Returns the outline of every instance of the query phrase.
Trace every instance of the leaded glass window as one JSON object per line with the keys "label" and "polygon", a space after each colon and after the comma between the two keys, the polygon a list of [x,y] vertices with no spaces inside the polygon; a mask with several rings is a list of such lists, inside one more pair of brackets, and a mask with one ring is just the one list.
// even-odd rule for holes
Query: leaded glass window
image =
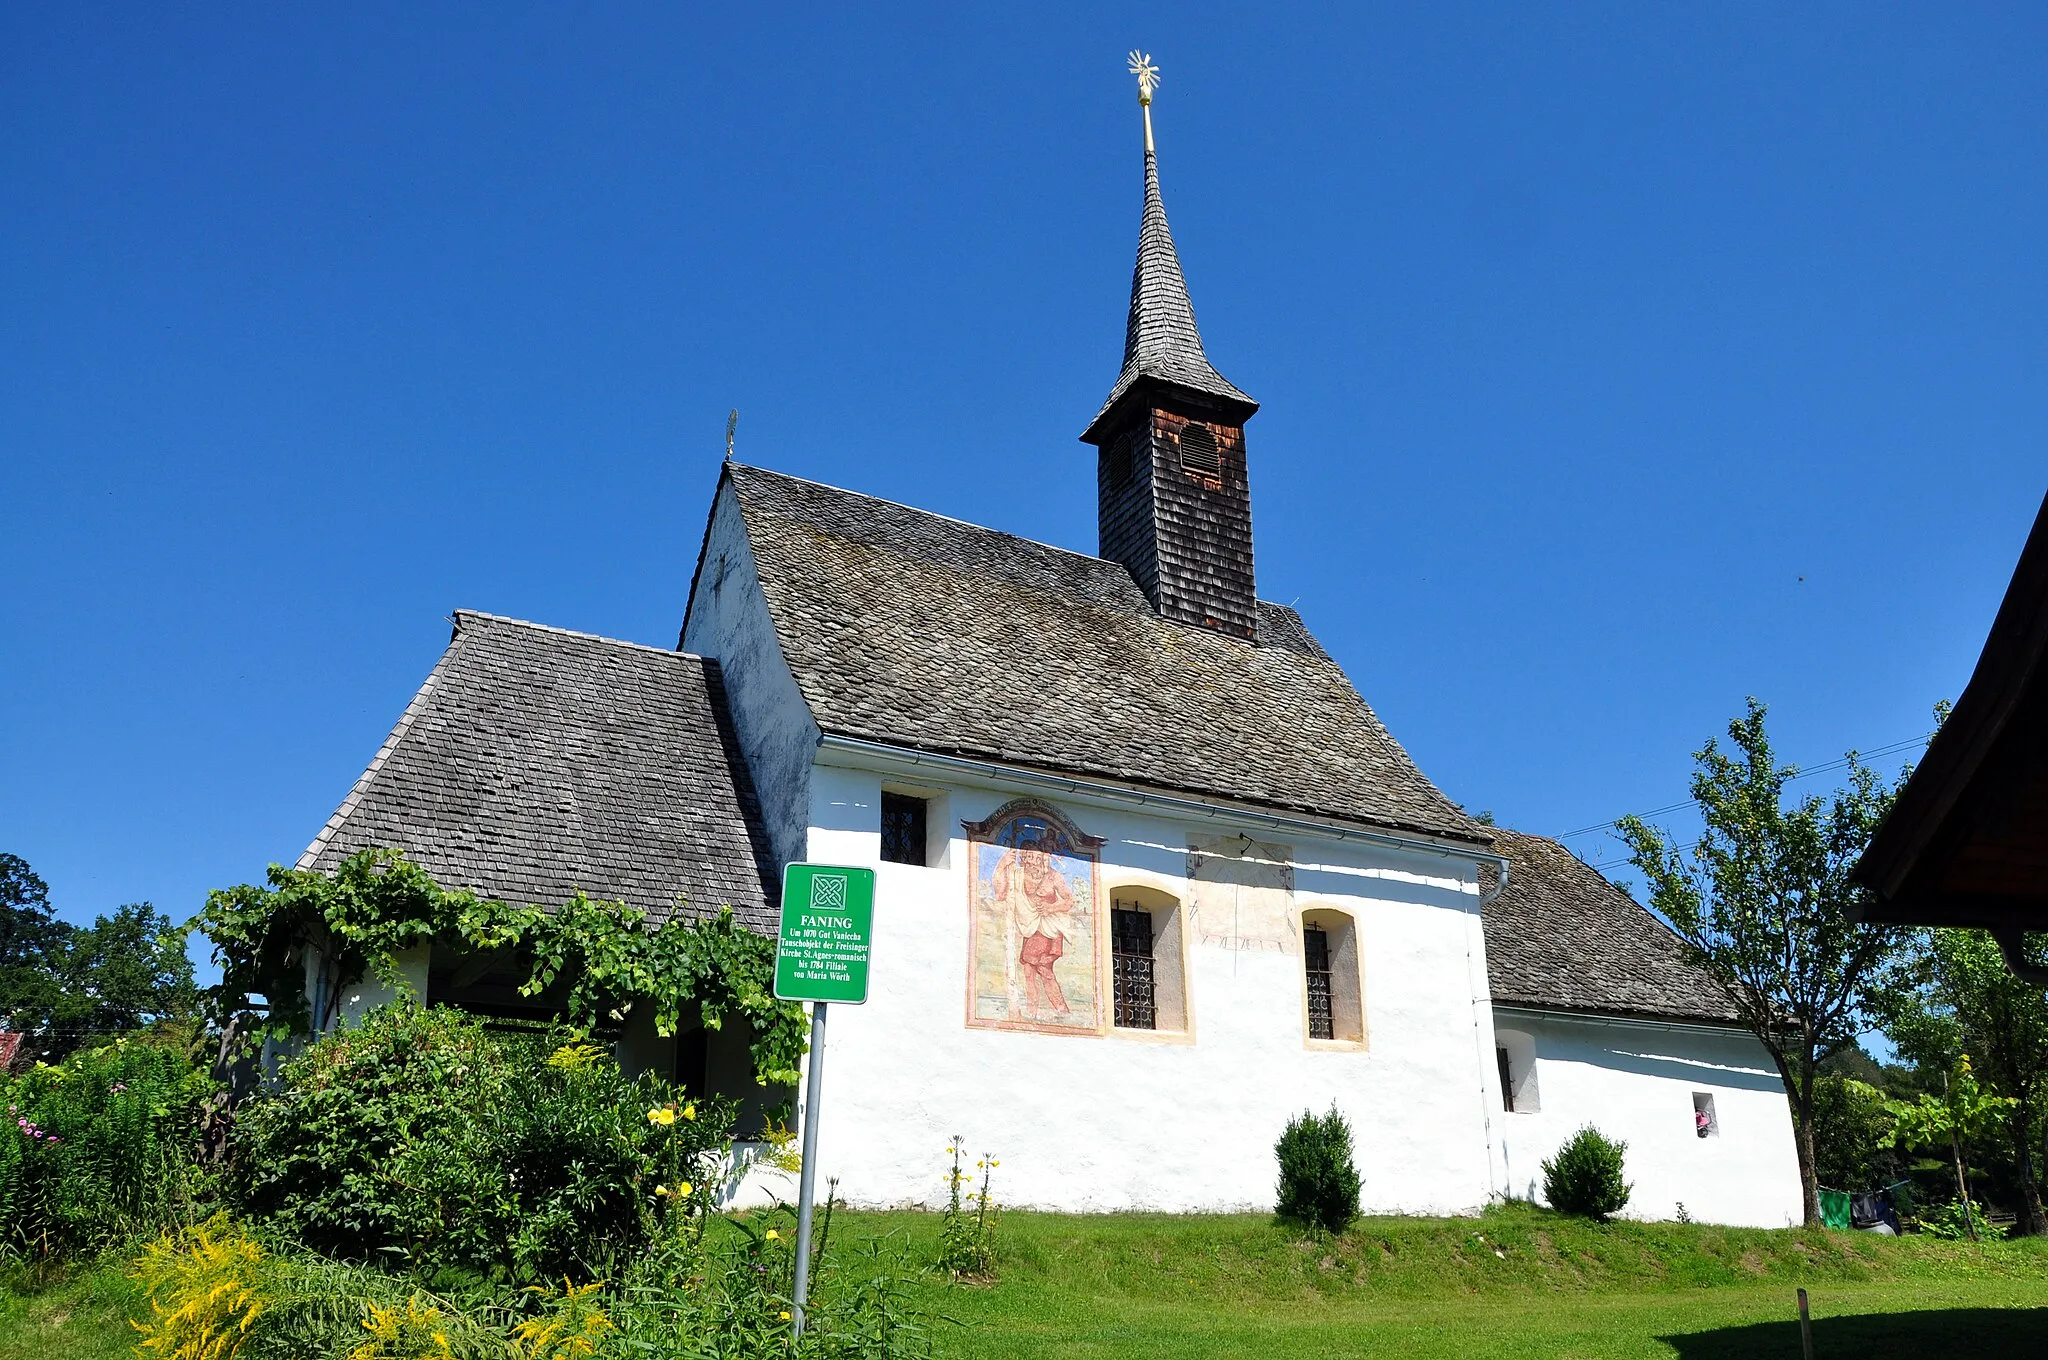
{"label": "leaded glass window", "polygon": [[881,796],[882,859],[887,862],[923,866],[927,865],[927,800],[915,796],[884,791]]}

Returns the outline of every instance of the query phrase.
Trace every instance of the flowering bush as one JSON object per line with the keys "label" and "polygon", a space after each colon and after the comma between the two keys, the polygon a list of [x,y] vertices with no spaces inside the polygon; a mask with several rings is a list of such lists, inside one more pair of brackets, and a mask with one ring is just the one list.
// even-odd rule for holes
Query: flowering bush
{"label": "flowering bush", "polygon": [[614,1328],[597,1285],[532,1288],[516,1307],[488,1299],[460,1302],[424,1289],[415,1282],[266,1244],[222,1213],[192,1229],[164,1234],[147,1246],[130,1271],[148,1292],[148,1317],[138,1324],[137,1354],[155,1360],[448,1360],[576,1360],[595,1356]]}
{"label": "flowering bush", "polygon": [[206,1190],[206,1178],[196,1163],[198,1110],[212,1085],[173,1035],[161,1042],[140,1038],[75,1053],[59,1066],[39,1065],[15,1077],[0,1076],[7,1123],[0,1127],[0,1249],[39,1257],[88,1251],[187,1217]]}
{"label": "flowering bush", "polygon": [[589,1045],[488,1033],[481,1021],[458,1012],[400,1003],[374,1012],[361,1026],[324,1039],[285,1067],[277,1087],[245,1105],[238,1128],[237,1198],[246,1213],[324,1254],[350,1260],[398,1260],[415,1270],[453,1269],[511,1283],[594,1279],[613,1261],[639,1248],[658,1221],[704,1208],[731,1123],[727,1105],[680,1102],[656,1079],[627,1080],[609,1055]]}

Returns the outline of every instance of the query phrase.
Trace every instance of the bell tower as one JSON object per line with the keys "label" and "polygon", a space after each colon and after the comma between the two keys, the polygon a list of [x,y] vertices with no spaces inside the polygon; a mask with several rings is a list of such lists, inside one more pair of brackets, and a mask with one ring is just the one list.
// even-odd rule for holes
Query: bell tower
{"label": "bell tower", "polygon": [[1108,398],[1080,439],[1098,449],[1099,554],[1125,565],[1160,616],[1256,642],[1257,624],[1250,505],[1244,426],[1258,403],[1219,375],[1206,355],[1162,204],[1149,110],[1159,74],[1148,57],[1133,51],[1129,68],[1137,77],[1144,124],[1144,200],[1121,372]]}

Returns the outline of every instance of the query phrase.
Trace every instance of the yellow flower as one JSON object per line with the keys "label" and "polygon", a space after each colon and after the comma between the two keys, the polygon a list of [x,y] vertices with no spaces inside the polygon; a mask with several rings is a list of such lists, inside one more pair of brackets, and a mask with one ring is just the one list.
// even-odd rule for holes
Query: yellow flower
{"label": "yellow flower", "polygon": [[672,1192],[666,1184],[656,1186],[654,1192],[657,1197],[665,1198],[669,1197]]}
{"label": "yellow flower", "polygon": [[791,1313],[785,1309],[779,1315],[781,1320],[788,1321],[791,1319]]}
{"label": "yellow flower", "polygon": [[693,1192],[693,1185],[686,1181],[679,1184],[676,1188],[674,1192],[678,1197],[687,1197]]}
{"label": "yellow flower", "polygon": [[696,1117],[696,1108],[693,1102],[685,1105],[681,1113],[681,1117],[687,1121],[694,1121]]}
{"label": "yellow flower", "polygon": [[765,1236],[766,1240],[771,1241],[779,1240],[780,1235],[778,1231],[771,1228],[766,1231]]}
{"label": "yellow flower", "polygon": [[647,1116],[650,1123],[666,1127],[672,1125],[676,1119],[676,1114],[673,1109],[665,1107],[658,1107],[649,1110]]}

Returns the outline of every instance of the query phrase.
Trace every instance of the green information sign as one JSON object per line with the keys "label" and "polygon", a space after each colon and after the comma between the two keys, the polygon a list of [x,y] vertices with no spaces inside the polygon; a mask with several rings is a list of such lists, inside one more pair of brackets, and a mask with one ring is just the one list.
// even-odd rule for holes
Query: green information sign
{"label": "green information sign", "polygon": [[875,877],[874,869],[793,863],[785,867],[774,994],[782,1000],[861,1004],[867,999]]}

